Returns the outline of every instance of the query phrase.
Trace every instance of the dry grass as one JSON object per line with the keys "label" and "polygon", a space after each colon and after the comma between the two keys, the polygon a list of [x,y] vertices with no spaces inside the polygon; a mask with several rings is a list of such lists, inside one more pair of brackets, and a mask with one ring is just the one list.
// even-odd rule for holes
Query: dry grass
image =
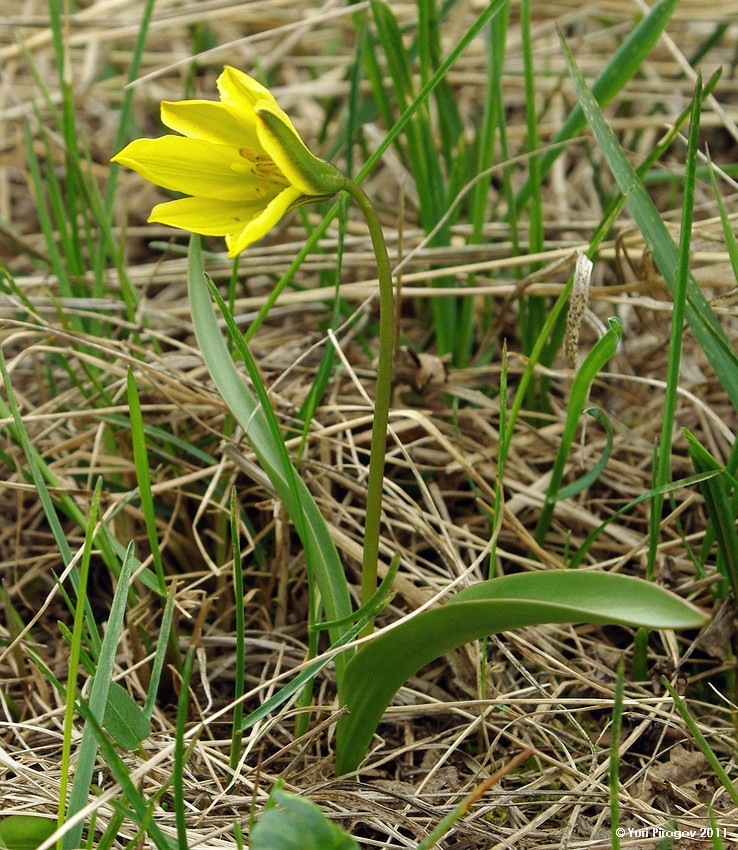
{"label": "dry grass", "polygon": [[[258,813],[277,778],[306,794],[368,847],[413,847],[469,790],[527,746],[534,755],[490,790],[439,846],[449,848],[600,848],[609,846],[609,733],[616,661],[632,652],[632,633],[620,628],[558,626],[526,629],[491,641],[486,692],[478,681],[480,648],[471,645],[434,664],[400,691],[356,783],[332,778],[330,717],[336,708],[329,674],[317,682],[310,733],[295,742],[291,707],[262,722],[247,735],[235,784],[228,775],[234,646],[226,495],[233,484],[253,526],[253,540],[246,550],[247,711],[270,696],[279,678],[304,660],[306,586],[299,547],[272,495],[225,427],[226,409],[210,388],[187,317],[185,260],[149,247],[172,233],[144,223],[159,191],[126,173],[117,196],[120,221],[126,213],[129,275],[141,297],[135,345],[112,271],[105,300],[56,297],[55,280],[28,258],[46,251],[28,186],[21,126],[49,120],[29,60],[59,102],[46,5],[8,0],[0,40],[0,218],[0,253],[34,311],[22,320],[18,295],[0,293],[0,337],[31,440],[85,513],[97,475],[110,482],[102,506],[118,541],[136,540],[139,558],[149,553],[140,509],[124,502],[136,482],[129,438],[114,417],[127,417],[125,369],[135,368],[146,421],[207,452],[207,457],[161,452],[151,457],[166,571],[175,578],[181,646],[201,628],[189,734],[200,733],[185,771],[190,847],[234,848],[233,820],[246,825],[254,799]],[[592,392],[616,427],[613,455],[597,485],[558,508],[545,550],[532,559],[532,536],[564,420],[572,372],[563,359],[550,370],[552,413],[543,428],[520,425],[507,461],[505,516],[493,568],[499,572],[557,566],[606,517],[650,487],[653,444],[659,435],[670,321],[669,295],[658,275],[642,263],[643,242],[623,215],[620,240],[605,244],[596,264],[589,308],[602,320],[617,312],[625,325],[624,346]],[[403,555],[389,619],[413,609],[449,586],[486,577],[490,548],[488,517],[477,500],[491,501],[499,433],[499,357],[490,364],[450,371],[443,387],[396,389],[388,463],[382,559]],[[206,25],[219,47],[197,58],[197,90],[209,98],[222,63],[276,73],[275,93],[310,141],[324,122],[324,101],[346,95],[345,70],[353,59],[352,6],[271,1],[256,3],[159,1],[135,96],[139,135],[157,135],[156,102],[181,98],[197,28]],[[434,274],[462,282],[471,269],[499,315],[486,343],[508,340],[511,386],[521,371],[515,303],[521,292],[556,296],[602,213],[592,180],[608,183],[595,151],[582,141],[572,145],[555,167],[544,198],[546,245],[542,272],[521,284],[516,274],[532,257],[512,256],[506,226],[491,222],[481,245],[425,248],[416,215],[412,177],[391,154],[365,186],[382,211],[394,264],[402,263],[402,336],[423,345],[420,322]],[[626,682],[620,794],[623,827],[700,829],[712,803],[719,825],[738,838],[738,813],[699,753],[655,674],[654,682]],[[372,364],[354,329],[338,339],[343,363],[313,423],[302,471],[330,526],[349,573],[358,580],[365,490],[357,474],[369,441]],[[19,446],[4,435],[0,477],[0,571],[4,590],[27,627],[25,635],[59,679],[65,678],[68,648],[56,624],[70,619],[52,574],[63,569]],[[0,631],[0,800],[3,812],[57,813],[63,701],[15,642],[16,624],[9,617]],[[78,120],[88,138],[93,167],[103,176],[112,150],[123,83],[143,4],[100,1],[83,5],[69,33]],[[635,157],[649,150],[692,95],[692,83],[680,66],[720,18],[736,20],[738,2],[720,4],[682,2],[663,40],[612,115],[612,126],[633,144]],[[302,291],[285,292],[252,345],[287,426],[315,371],[331,306],[311,291],[335,262],[336,232],[298,273]],[[535,3],[536,60],[541,66],[540,96],[551,100],[541,139],[555,131],[571,102],[554,26],[563,27],[585,73],[595,74],[643,5],[634,0]],[[735,672],[727,637],[721,645],[697,647],[680,671],[691,683],[689,706],[729,773],[734,771],[735,731],[728,705],[718,692]],[[677,415],[721,461],[727,458],[736,430],[736,414],[689,335]],[[676,493],[676,509],[662,521],[658,580],[710,609],[713,573],[697,583],[683,541],[699,549],[707,519],[697,491]],[[697,196],[694,269],[734,341],[738,338],[732,276],[711,194]],[[242,262],[235,315],[247,324],[302,241],[303,231],[290,219]],[[738,137],[734,23],[706,59],[709,72],[722,61],[727,72],[703,118],[704,135],[717,162],[734,162]],[[589,553],[588,566],[642,575],[648,543],[647,502],[611,524]],[[140,752],[124,754],[133,777],[149,795],[171,776],[176,681],[155,707],[152,733]],[[368,239],[359,221],[350,223],[340,296],[369,319],[375,274]],[[116,675],[143,702],[150,654],[136,635],[152,616],[145,594],[128,614]],[[448,76],[467,121],[481,113],[482,45],[473,45]],[[507,84],[510,141],[522,140],[524,129],[519,41],[512,25]],[[656,671],[674,671],[695,635],[652,634],[648,658]],[[59,317],[106,315],[114,335],[82,341]],[[572,479],[601,455],[605,439],[593,423],[571,465]],[[94,807],[103,828],[119,791],[101,763]],[[110,600],[110,579],[102,565],[93,578],[93,606],[103,620]],[[451,45],[482,4],[467,1],[447,29]],[[681,434],[675,432],[673,476],[693,472]],[[673,190],[655,187],[654,194],[671,224],[679,221]],[[86,377],[99,370],[111,402],[99,405]],[[227,281],[231,265],[216,257],[207,269],[219,283]],[[49,353],[66,352],[68,371],[48,371]],[[660,847],[653,836],[623,839],[623,847]],[[415,4],[395,3],[398,19],[412,21]],[[84,532],[69,523],[69,545],[79,550]],[[708,847],[708,840],[682,838],[674,847]],[[174,831],[174,814],[156,812],[163,829]],[[584,328],[581,345],[586,350],[595,336]],[[57,143],[50,154],[59,165],[64,155]],[[135,837],[123,827],[116,846]]]}

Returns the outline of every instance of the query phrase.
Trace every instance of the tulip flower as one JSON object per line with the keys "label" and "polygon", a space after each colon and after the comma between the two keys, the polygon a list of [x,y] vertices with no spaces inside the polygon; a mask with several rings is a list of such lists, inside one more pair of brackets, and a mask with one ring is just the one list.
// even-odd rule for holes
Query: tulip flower
{"label": "tulip flower", "polygon": [[335,167],[313,155],[302,141],[288,116],[278,105],[271,92],[247,74],[227,66],[217,80],[220,101],[190,100],[161,103],[161,119],[166,126],[180,134],[133,141],[111,160],[128,167],[158,186],[190,196],[156,205],[149,216],[150,221],[206,235],[224,236],[230,257],[234,257],[263,236],[291,209],[298,205],[327,198],[344,188],[345,178]]}
{"label": "tulip flower", "polygon": [[[367,492],[361,596],[363,606],[369,604],[376,590],[385,450],[390,400],[394,334],[392,276],[385,242],[378,216],[364,190],[327,162],[310,153],[291,122],[268,89],[244,73],[226,65],[217,82],[221,102],[202,100],[161,102],[161,118],[164,125],[180,134],[132,141],[111,160],[133,170],[157,186],[190,196],[155,205],[148,220],[200,234],[225,237],[229,256],[235,257],[273,228],[288,211],[298,205],[328,198],[343,190],[356,201],[365,216],[376,256],[380,307],[378,367]],[[370,622],[363,633],[372,631]]]}

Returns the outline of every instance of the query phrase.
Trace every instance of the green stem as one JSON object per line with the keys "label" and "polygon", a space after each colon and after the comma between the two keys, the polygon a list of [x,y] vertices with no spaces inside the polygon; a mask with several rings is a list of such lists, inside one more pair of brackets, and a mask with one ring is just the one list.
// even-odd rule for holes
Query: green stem
{"label": "green stem", "polygon": [[[375,255],[379,285],[379,346],[373,427],[371,442],[361,586],[361,605],[366,605],[376,592],[383,484],[388,420],[391,395],[391,384],[394,347],[394,305],[391,269],[383,232],[376,212],[365,192],[358,185],[347,179],[343,188],[360,207],[367,223]],[[362,634],[372,633],[374,621],[369,621]]]}

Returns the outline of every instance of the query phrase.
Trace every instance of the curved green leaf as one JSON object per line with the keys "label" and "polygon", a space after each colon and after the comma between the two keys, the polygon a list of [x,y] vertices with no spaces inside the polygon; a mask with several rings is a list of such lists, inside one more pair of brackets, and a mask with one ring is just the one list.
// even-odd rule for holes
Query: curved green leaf
{"label": "curved green leaf", "polygon": [[575,436],[577,425],[589,395],[591,385],[596,377],[616,351],[622,336],[622,325],[616,317],[608,318],[609,329],[595,344],[581,365],[572,383],[569,398],[566,421],[544,501],[534,534],[535,540],[542,545],[549,527],[557,501],[561,498],[559,492],[570,450]]}
{"label": "curved green leaf", "polygon": [[441,607],[424,612],[377,637],[357,652],[346,666],[342,690],[350,713],[339,721],[337,729],[336,774],[355,772],[364,755],[384,711],[401,685],[428,663],[465,643],[513,628],[548,623],[570,623],[583,622],[657,628],[700,628],[707,618],[700,610],[662,588],[637,578],[605,573],[554,570],[501,577],[479,583],[458,593],[452,600]]}
{"label": "curved green leaf", "polygon": [[573,498],[595,483],[603,471],[611,455],[613,438],[612,424],[606,414],[597,407],[586,408],[584,413],[589,415],[602,425],[605,432],[606,442],[602,455],[592,468],[566,486],[560,488],[557,494],[557,501]]}
{"label": "curved green leaf", "polygon": [[[294,470],[286,468],[283,457],[275,443],[263,409],[251,393],[235,366],[218,325],[203,271],[199,240],[194,236],[190,243],[188,274],[188,292],[195,335],[206,366],[223,399],[242,428],[272,486],[293,520],[304,520],[296,522],[298,530],[304,530],[303,547],[315,573],[327,619],[348,622],[352,609],[343,568],[329,531],[312,495]],[[337,642],[347,629],[346,625],[329,630],[332,642]],[[341,655],[336,660],[336,673],[340,685],[344,661]],[[299,500],[296,505],[295,491]]]}

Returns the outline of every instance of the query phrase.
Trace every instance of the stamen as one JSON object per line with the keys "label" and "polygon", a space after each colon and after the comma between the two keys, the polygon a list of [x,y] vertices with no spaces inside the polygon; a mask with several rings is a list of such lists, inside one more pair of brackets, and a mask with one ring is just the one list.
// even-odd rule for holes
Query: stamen
{"label": "stamen", "polygon": [[257,190],[258,195],[262,193],[266,194],[271,189],[271,184],[276,183],[285,186],[289,185],[289,181],[285,178],[270,156],[265,153],[259,153],[251,147],[247,146],[239,149],[239,154],[247,162],[233,162],[230,167],[236,174],[251,175],[259,178],[263,178],[265,182],[261,184]]}

